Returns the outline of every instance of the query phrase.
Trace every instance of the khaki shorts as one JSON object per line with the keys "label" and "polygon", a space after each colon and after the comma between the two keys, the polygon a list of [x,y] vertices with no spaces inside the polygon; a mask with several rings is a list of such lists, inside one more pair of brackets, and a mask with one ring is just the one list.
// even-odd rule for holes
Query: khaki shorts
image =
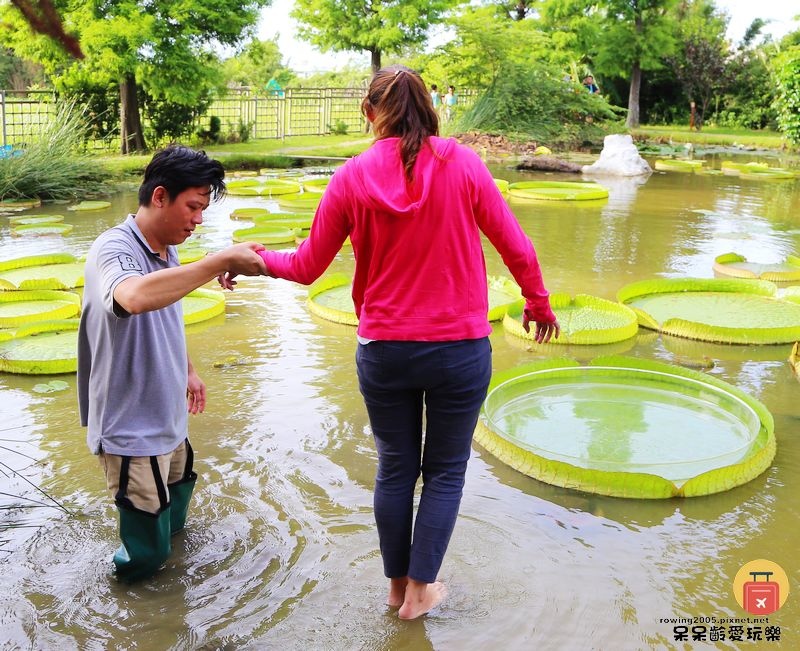
{"label": "khaki shorts", "polygon": [[[99,461],[104,472],[108,489],[114,499],[127,498],[135,509],[155,514],[162,511],[169,499],[164,493],[164,486],[174,483],[182,479],[187,471],[191,470],[193,451],[187,439],[174,450],[167,454],[150,457],[126,457],[100,452]],[[129,458],[127,487],[121,494],[119,490],[123,461]]]}

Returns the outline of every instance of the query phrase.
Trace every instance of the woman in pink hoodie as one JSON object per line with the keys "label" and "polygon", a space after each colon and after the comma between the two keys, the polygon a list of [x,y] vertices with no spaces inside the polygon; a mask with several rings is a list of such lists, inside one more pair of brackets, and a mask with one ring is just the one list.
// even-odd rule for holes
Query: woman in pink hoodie
{"label": "woman in pink hoodie", "polygon": [[[401,619],[414,619],[441,603],[447,591],[437,576],[456,521],[476,422],[491,377],[491,347],[489,338],[487,275],[480,234],[484,233],[502,257],[525,296],[524,327],[535,321],[535,339],[542,343],[559,334],[559,325],[550,307],[534,248],[501,196],[488,169],[473,151],[438,135],[438,117],[420,75],[404,66],[389,66],[375,74],[361,109],[372,123],[376,141],[367,151],[347,162],[333,175],[317,210],[309,236],[293,253],[262,251],[269,275],[309,285],[324,272],[349,235],[353,246],[355,267],[352,295],[359,322],[356,360],[360,388],[365,401],[378,454],[374,507],[385,574],[390,580],[388,605],[398,607]],[[422,473],[423,485],[416,519],[413,513],[415,484]],[[232,277],[220,278],[223,286],[232,287]]]}

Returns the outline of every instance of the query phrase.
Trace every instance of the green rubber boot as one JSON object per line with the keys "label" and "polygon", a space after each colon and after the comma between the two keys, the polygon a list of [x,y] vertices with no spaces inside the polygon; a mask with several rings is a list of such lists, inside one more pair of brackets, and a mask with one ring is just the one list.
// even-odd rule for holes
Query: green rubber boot
{"label": "green rubber boot", "polygon": [[172,536],[183,530],[191,497],[197,480],[197,474],[190,470],[187,475],[177,482],[168,485],[171,512],[170,517],[170,532]]}
{"label": "green rubber boot", "polygon": [[168,557],[171,551],[170,536],[170,528],[171,510],[169,506],[158,514],[152,514],[118,504],[121,545],[113,557],[117,576],[121,581],[132,582],[147,578],[155,573]]}

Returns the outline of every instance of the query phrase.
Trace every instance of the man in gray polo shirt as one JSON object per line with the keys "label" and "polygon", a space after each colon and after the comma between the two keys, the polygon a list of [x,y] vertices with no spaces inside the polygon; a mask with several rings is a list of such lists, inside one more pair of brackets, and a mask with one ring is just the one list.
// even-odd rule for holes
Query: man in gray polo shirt
{"label": "man in gray polo shirt", "polygon": [[180,298],[225,272],[259,276],[267,271],[257,251],[264,247],[255,243],[238,244],[190,264],[180,266],[175,246],[185,241],[202,221],[202,212],[225,192],[223,165],[200,152],[173,145],[155,155],[145,170],[136,214],[97,237],[86,259],[84,294],[78,345],[78,392],[81,421],[86,428],[89,449],[99,456],[109,489],[118,508],[121,544],[113,559],[118,577],[130,582],[154,574],[170,553],[170,536],[182,528],[197,475],[192,470],[193,452],[188,440],[188,414],[204,411],[207,389],[188,359]]}

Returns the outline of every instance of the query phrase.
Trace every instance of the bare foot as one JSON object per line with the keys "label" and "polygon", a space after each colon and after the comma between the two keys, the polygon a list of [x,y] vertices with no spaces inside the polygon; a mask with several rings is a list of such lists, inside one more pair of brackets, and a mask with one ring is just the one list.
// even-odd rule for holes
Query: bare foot
{"label": "bare foot", "polygon": [[415,619],[427,613],[432,609],[441,604],[447,594],[447,590],[443,583],[438,581],[430,584],[424,583],[409,579],[405,594],[405,598],[398,612],[399,619],[410,620]]}
{"label": "bare foot", "polygon": [[408,581],[408,577],[402,577],[398,578],[390,578],[390,588],[386,603],[389,607],[399,608],[404,602],[406,588]]}

